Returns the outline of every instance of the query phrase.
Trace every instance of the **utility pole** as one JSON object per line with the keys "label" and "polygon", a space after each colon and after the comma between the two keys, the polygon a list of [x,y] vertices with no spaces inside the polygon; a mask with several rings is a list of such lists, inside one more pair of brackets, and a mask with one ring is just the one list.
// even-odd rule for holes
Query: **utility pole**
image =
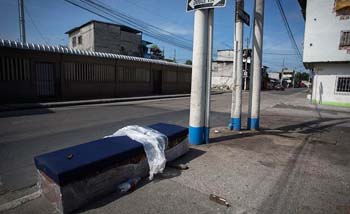
{"label": "utility pole", "polygon": [[206,77],[207,69],[208,47],[208,17],[209,15],[208,10],[194,10],[194,27],[193,50],[192,77],[191,84],[191,100],[190,105],[189,138],[189,143],[193,145],[198,145],[204,142],[205,123],[206,91]]}
{"label": "utility pole", "polygon": [[205,120],[205,141],[207,144],[210,143],[209,137],[210,129],[210,112],[211,104],[210,106],[211,90],[211,82],[212,74],[211,76],[212,66],[212,60],[213,40],[213,36],[214,16],[214,9],[212,8],[208,10],[208,27],[209,25],[208,32],[208,47],[207,66],[206,87],[206,99]]}
{"label": "utility pole", "polygon": [[254,25],[253,32],[254,30],[253,37],[253,70],[251,79],[250,90],[250,103],[248,111],[248,122],[247,120],[248,129],[254,130],[259,129],[260,103],[261,80],[262,64],[263,35],[264,7],[264,0],[255,0],[254,13]]}
{"label": "utility pole", "polygon": [[176,62],[176,49],[174,49],[174,54],[173,61]]}
{"label": "utility pole", "polygon": [[235,92],[235,103],[232,99],[231,114],[231,121],[229,125],[230,130],[241,130],[241,120],[242,98],[242,76],[243,70],[242,72],[243,64],[243,28],[244,22],[238,16],[238,10],[244,10],[244,0],[236,0],[235,17],[235,45],[234,49],[235,57],[234,66],[235,80],[234,84]]}
{"label": "utility pole", "polygon": [[20,37],[20,41],[23,43],[26,43],[26,38],[25,27],[25,23],[24,8],[24,4],[23,0],[18,0],[18,4],[19,18]]}

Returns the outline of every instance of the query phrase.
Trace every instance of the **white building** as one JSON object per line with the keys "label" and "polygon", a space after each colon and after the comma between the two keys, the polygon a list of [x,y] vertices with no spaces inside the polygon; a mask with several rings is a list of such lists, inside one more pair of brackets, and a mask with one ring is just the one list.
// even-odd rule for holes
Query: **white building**
{"label": "white building", "polygon": [[306,21],[305,26],[305,31],[303,61],[306,67],[312,69],[314,74],[313,83],[313,91],[312,98],[313,102],[320,104],[350,107],[350,0],[299,0]]}
{"label": "white building", "polygon": [[281,73],[279,72],[268,72],[268,75],[270,79],[274,79],[280,81],[281,77]]}
{"label": "white building", "polygon": [[[234,78],[233,73],[234,51],[231,49],[227,49],[229,50],[218,50],[217,53],[217,60],[213,61],[212,66],[212,87],[227,88],[228,88],[232,89],[234,84],[233,82],[235,77]],[[242,87],[244,90],[244,83],[248,86],[245,88],[249,88],[249,82],[250,60],[250,55],[248,55],[247,60],[247,77],[243,77],[242,85],[243,83]],[[246,59],[243,56],[243,69],[245,70]]]}
{"label": "white building", "polygon": [[294,70],[286,69],[282,69],[282,76],[281,74],[282,83],[284,83],[284,86],[288,88],[290,87],[294,87],[295,79],[295,72]]}

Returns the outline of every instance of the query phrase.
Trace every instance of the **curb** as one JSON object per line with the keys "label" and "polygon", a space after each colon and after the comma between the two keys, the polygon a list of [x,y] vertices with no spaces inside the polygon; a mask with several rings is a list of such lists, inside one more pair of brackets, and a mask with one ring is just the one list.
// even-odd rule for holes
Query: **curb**
{"label": "curb", "polygon": [[41,190],[37,191],[28,195],[22,197],[6,203],[1,205],[0,206],[0,213],[13,209],[23,204],[33,200],[41,196]]}
{"label": "curb", "polygon": [[[177,94],[173,95],[164,95],[136,97],[116,98],[99,99],[87,100],[68,101],[60,102],[35,103],[17,104],[6,104],[0,105],[0,112],[31,109],[49,108],[60,107],[70,106],[81,105],[100,104],[115,103],[119,103],[135,101],[140,101],[153,100],[162,99],[177,98],[190,97],[190,94]],[[212,95],[221,94],[223,94],[219,92],[213,92]]]}

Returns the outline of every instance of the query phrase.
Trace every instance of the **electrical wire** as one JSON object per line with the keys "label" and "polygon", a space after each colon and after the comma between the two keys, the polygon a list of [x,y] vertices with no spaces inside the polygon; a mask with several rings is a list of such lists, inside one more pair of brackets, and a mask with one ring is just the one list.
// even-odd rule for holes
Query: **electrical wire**
{"label": "electrical wire", "polygon": [[34,21],[30,14],[28,9],[24,6],[24,9],[29,18],[31,22],[34,27],[34,28],[37,32],[46,45],[49,45],[49,43],[42,33],[37,26]]}
{"label": "electrical wire", "polygon": [[301,60],[302,60],[302,56],[297,44],[294,37],[289,24],[286,16],[281,3],[280,0],[275,0],[276,3],[282,17],[283,21],[284,24],[287,31],[288,35],[295,50],[300,59]]}
{"label": "electrical wire", "polygon": [[135,25],[139,25],[144,28],[153,30],[153,31],[167,35],[171,35],[172,36],[176,39],[183,40],[180,42],[188,42],[192,43],[192,41],[181,37],[178,37],[177,35],[153,25],[147,23],[142,20],[134,18],[122,13],[123,12],[116,10],[118,9],[111,9],[111,6],[108,5],[98,0],[93,1],[91,0],[81,0],[79,1],[84,1],[85,3],[89,3],[89,4],[110,12],[117,16],[119,16],[124,19],[128,20],[130,22]]}
{"label": "electrical wire", "polygon": [[180,37],[176,35],[152,25],[150,25],[141,20],[136,19],[120,12],[115,9],[111,9],[111,7],[103,3],[98,1],[84,0],[63,0],[69,3],[94,14],[112,22],[118,24],[123,23],[133,27],[134,28],[153,38],[186,50],[192,51],[192,45],[191,41]]}

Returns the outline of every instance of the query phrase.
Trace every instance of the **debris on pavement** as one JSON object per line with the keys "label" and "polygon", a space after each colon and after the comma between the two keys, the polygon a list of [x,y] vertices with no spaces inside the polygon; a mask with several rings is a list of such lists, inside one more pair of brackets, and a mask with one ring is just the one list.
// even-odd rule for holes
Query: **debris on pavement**
{"label": "debris on pavement", "polygon": [[169,165],[169,167],[181,170],[185,170],[189,169],[188,165],[186,164],[179,164],[169,163],[168,167]]}
{"label": "debris on pavement", "polygon": [[140,177],[136,177],[138,178],[129,179],[126,181],[118,185],[118,189],[123,193],[128,192],[130,190],[132,190],[136,188],[137,184],[141,179]]}
{"label": "debris on pavement", "polygon": [[210,194],[209,199],[212,201],[225,206],[228,207],[230,207],[230,205],[227,201],[227,200],[221,197],[214,194]]}
{"label": "debris on pavement", "polygon": [[219,134],[221,132],[218,130],[214,130],[215,135],[216,134]]}

